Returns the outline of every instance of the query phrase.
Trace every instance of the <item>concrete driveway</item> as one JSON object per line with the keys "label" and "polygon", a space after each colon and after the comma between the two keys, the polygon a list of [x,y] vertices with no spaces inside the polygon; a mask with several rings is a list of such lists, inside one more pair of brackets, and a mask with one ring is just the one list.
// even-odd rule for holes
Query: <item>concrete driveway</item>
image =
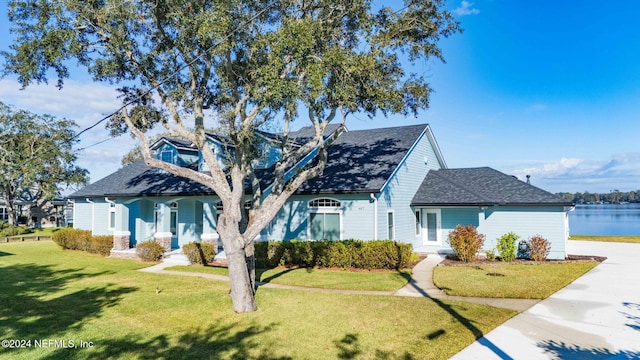
{"label": "concrete driveway", "polygon": [[640,359],[640,244],[590,242],[586,241],[569,241],[569,254],[607,256],[607,260],[568,286],[503,324],[453,357],[454,359]]}

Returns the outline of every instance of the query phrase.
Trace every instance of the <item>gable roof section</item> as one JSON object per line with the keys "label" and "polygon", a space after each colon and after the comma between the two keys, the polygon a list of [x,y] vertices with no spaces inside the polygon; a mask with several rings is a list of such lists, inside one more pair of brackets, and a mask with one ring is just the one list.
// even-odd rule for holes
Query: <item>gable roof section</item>
{"label": "gable roof section", "polygon": [[514,177],[488,167],[479,168],[447,169],[433,170],[429,171],[414,197],[411,206],[460,206],[471,205],[478,206],[513,205],[542,206],[546,205],[571,206],[572,204],[561,197],[521,181]]}
{"label": "gable roof section", "polygon": [[150,145],[150,149],[156,150],[163,144],[167,144],[171,145],[179,150],[187,151],[192,152],[196,152],[199,150],[193,144],[188,141],[180,139],[167,137],[163,137]]}
{"label": "gable roof section", "polygon": [[327,150],[327,164],[324,170],[323,175],[309,180],[302,185],[297,193],[301,194],[342,193],[358,193],[379,192],[428,125],[424,124],[418,125],[362,130],[354,130],[342,133],[332,145]]}
{"label": "gable roof section", "polygon": [[143,160],[139,160],[122,168],[114,173],[83,188],[69,196],[69,198],[89,198],[109,196],[143,196],[166,195],[212,195],[216,193],[212,190],[205,186],[185,178],[159,171],[146,165]]}

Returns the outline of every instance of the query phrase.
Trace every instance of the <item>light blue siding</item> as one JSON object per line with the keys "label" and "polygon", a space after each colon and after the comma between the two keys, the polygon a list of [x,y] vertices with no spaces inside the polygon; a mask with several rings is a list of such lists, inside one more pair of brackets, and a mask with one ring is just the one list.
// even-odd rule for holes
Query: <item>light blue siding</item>
{"label": "light blue siding", "polygon": [[92,231],[92,235],[112,235],[113,231],[108,229],[109,211],[109,205],[105,200],[91,199],[92,203],[85,200],[76,200],[74,206],[74,228],[88,230]]}
{"label": "light blue siding", "polygon": [[395,222],[395,239],[400,242],[411,243],[415,248],[421,245],[421,239],[415,236],[415,218],[414,209],[409,205],[429,170],[441,169],[443,165],[438,157],[436,150],[429,136],[424,132],[409,151],[404,160],[389,179],[379,195],[378,206],[378,238],[383,239],[387,237],[387,212],[393,209]]}
{"label": "light blue siding", "polygon": [[92,205],[84,200],[75,199],[73,207],[74,207],[74,218],[73,227],[79,229],[91,230],[93,226],[92,224],[93,220],[92,213]]}
{"label": "light blue siding", "polygon": [[566,251],[567,236],[565,224],[565,212],[563,207],[506,207],[500,207],[490,208],[486,210],[484,223],[479,227],[479,231],[486,235],[485,248],[490,249],[495,247],[496,239],[508,232],[513,232],[520,236],[521,239],[527,239],[534,235],[540,235],[550,241],[552,245],[549,259],[563,259],[567,256]]}
{"label": "light blue siding", "polygon": [[442,218],[442,225],[443,239],[447,237],[449,232],[454,229],[458,225],[466,226],[467,225],[479,226],[479,213],[480,209],[476,207],[472,208],[444,208],[441,210]]}
{"label": "light blue siding", "polygon": [[508,206],[488,207],[484,212],[478,207],[454,208],[456,207],[441,208],[442,220],[441,234],[443,241],[440,248],[426,248],[426,251],[451,250],[450,246],[446,241],[449,232],[457,225],[472,225],[477,227],[478,231],[486,236],[483,249],[495,249],[497,238],[509,232],[515,232],[521,239],[525,240],[534,235],[540,235],[552,243],[549,259],[564,259],[566,255],[567,234],[566,229],[566,210],[562,207]]}

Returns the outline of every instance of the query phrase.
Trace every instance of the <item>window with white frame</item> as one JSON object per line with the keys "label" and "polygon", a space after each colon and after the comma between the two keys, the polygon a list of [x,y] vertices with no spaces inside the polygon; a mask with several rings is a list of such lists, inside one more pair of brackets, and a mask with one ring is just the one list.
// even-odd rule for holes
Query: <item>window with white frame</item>
{"label": "window with white frame", "polygon": [[310,208],[317,207],[321,208],[320,207],[324,208],[329,207],[334,208],[338,208],[341,206],[341,202],[337,200],[329,198],[318,198],[320,199],[316,199],[309,201],[308,205]]}
{"label": "window with white frame", "polygon": [[161,160],[168,163],[173,163],[173,159],[174,155],[173,151],[169,150],[164,150],[166,151],[161,151],[160,156],[160,160]]}
{"label": "window with white frame", "polygon": [[8,215],[8,210],[6,207],[2,206],[1,208],[0,206],[0,221],[8,221],[9,213]]}
{"label": "window with white frame", "polygon": [[341,203],[337,200],[329,198],[320,198],[308,201],[308,207],[310,208],[309,217],[309,237],[313,240],[341,240],[341,214],[340,209]]}
{"label": "window with white frame", "polygon": [[394,216],[394,212],[390,209],[387,213],[387,226],[388,232],[387,239],[394,240],[395,238],[395,231]]}
{"label": "window with white frame", "polygon": [[420,210],[416,210],[415,213],[415,232],[416,236],[422,235],[421,234],[421,214]]}
{"label": "window with white frame", "polygon": [[116,224],[116,207],[115,203],[109,203],[109,218],[108,229],[111,230],[115,230]]}

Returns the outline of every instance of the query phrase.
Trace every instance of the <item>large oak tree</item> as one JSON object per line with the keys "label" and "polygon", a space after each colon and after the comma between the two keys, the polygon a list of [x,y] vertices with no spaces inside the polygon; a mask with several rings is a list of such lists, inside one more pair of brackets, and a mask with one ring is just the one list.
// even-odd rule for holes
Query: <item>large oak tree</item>
{"label": "large oak tree", "polygon": [[[76,126],[73,121],[55,118],[49,115],[39,115],[23,110],[17,110],[0,102],[0,194],[4,200],[8,215],[8,222],[16,225],[20,201],[30,201],[36,206],[43,207],[46,202],[53,199],[65,186],[86,184],[87,179],[87,171],[75,165],[76,155],[72,148],[77,141],[74,130]],[[28,194],[28,199],[24,199],[23,194]]]}
{"label": "large oak tree", "polygon": [[[407,0],[396,9],[385,7],[374,10],[370,0],[233,0],[219,1],[197,0],[26,0],[9,2],[9,16],[16,39],[5,57],[7,70],[16,74],[23,85],[44,81],[55,72],[59,87],[68,75],[70,66],[83,65],[96,81],[107,81],[121,85],[124,109],[111,119],[111,131],[129,131],[141,142],[146,164],[209,186],[220,198],[226,211],[220,216],[217,228],[228,258],[233,305],[236,312],[255,311],[253,273],[254,239],[301,184],[322,172],[325,165],[327,144],[323,141],[324,128],[332,121],[343,123],[349,114],[359,112],[372,116],[391,113],[414,114],[428,106],[430,87],[422,74],[410,71],[411,65],[417,62],[421,65],[430,57],[442,59],[437,40],[459,31],[458,23],[443,8],[444,0]],[[149,152],[145,131],[160,122],[173,135],[193,142],[201,151],[210,173],[199,172],[160,161]],[[256,130],[275,123],[282,131],[282,159],[274,166],[275,180],[269,194],[260,193],[264,186],[255,175],[252,161],[255,157]],[[205,138],[205,128],[218,128],[236,149],[226,168],[219,166]],[[306,122],[315,128],[315,136],[301,147],[291,147],[288,135],[292,121]],[[284,173],[313,149],[318,149],[317,161],[295,173],[293,178],[285,180]],[[244,211],[245,181],[252,185],[252,208]],[[208,112],[216,114],[215,120],[207,116]]]}

